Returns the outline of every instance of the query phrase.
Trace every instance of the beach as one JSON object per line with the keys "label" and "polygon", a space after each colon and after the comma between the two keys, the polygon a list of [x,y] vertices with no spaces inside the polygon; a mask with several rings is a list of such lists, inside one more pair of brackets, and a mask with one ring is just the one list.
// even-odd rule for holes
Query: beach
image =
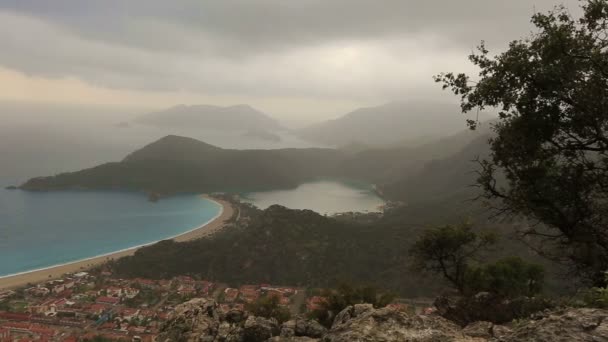
{"label": "beach", "polygon": [[[67,273],[71,273],[83,271],[99,265],[109,261],[132,255],[140,248],[145,246],[135,247],[103,255],[60,265],[4,277],[0,277],[0,289],[10,289],[26,285],[30,283],[38,283],[47,280],[58,278]],[[200,195],[205,198],[218,204],[223,207],[220,214],[210,221],[195,229],[173,237],[172,239],[178,242],[192,240],[208,236],[222,229],[225,225],[226,221],[230,219],[234,213],[234,209],[231,204],[225,201],[205,195]]]}

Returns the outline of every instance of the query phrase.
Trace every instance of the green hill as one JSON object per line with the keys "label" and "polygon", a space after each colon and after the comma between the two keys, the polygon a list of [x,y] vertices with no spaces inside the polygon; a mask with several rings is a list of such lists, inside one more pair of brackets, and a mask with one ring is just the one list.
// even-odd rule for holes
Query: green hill
{"label": "green hill", "polygon": [[235,150],[219,148],[193,139],[175,136],[167,136],[132,153],[120,162],[108,163],[89,169],[47,177],[32,178],[20,187],[26,190],[91,189],[121,189],[158,192],[166,194],[184,192],[245,191],[294,187],[301,183],[318,176],[332,176],[335,164],[343,158],[343,153],[330,149]]}

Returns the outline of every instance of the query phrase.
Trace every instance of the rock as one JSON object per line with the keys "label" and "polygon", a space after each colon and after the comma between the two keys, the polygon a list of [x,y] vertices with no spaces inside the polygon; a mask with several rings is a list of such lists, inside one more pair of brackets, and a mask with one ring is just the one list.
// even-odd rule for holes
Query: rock
{"label": "rock", "polygon": [[484,321],[478,321],[480,322],[475,322],[468,325],[463,329],[463,333],[469,336],[474,337],[490,338],[493,337],[492,334],[493,323]]}
{"label": "rock", "polygon": [[328,330],[318,322],[314,320],[297,319],[295,322],[295,336],[303,336],[315,338],[319,338],[323,336]]}
{"label": "rock", "polygon": [[323,338],[323,342],[337,342],[358,341],[362,342],[373,341],[395,342],[400,341],[418,342],[463,341],[484,341],[464,335],[456,324],[437,316],[419,316],[392,308],[373,309],[368,306],[362,306],[358,308],[350,306],[338,314],[330,330]]}
{"label": "rock", "polygon": [[496,338],[500,339],[505,337],[512,333],[511,329],[505,326],[501,325],[493,325],[491,331],[491,335],[495,338]]}
{"label": "rock", "polygon": [[241,310],[235,309],[231,309],[225,314],[224,318],[227,322],[232,323],[240,323],[245,321],[247,317],[247,313]]}
{"label": "rock", "polygon": [[296,327],[296,322],[295,320],[291,320],[286,322],[281,326],[280,336],[283,337],[291,337],[295,336],[296,332],[295,333]]}
{"label": "rock", "polygon": [[416,315],[390,307],[375,309],[370,305],[358,305],[350,306],[337,314],[330,331],[315,321],[299,318],[286,322],[281,326],[273,319],[251,316],[240,310],[232,310],[220,316],[214,300],[198,298],[177,306],[161,329],[157,341],[162,342],[180,341],[193,342],[260,342],[264,341],[279,342],[370,342],[374,341],[393,342],[401,341],[416,342],[515,342],[523,341],[544,342],[588,341],[593,342],[608,341],[608,310],[583,308],[572,308],[540,312],[533,317],[520,321],[514,329],[484,321],[472,323],[463,328],[453,322],[434,314],[428,315]]}
{"label": "rock", "polygon": [[267,340],[274,336],[278,336],[280,332],[278,322],[274,319],[268,319],[260,317],[249,316],[244,324],[243,331],[243,335],[246,341],[251,342],[262,342]]}
{"label": "rock", "polygon": [[218,332],[214,340],[214,341],[233,342],[238,342],[242,341],[243,332],[242,328],[235,324],[231,324],[227,322],[222,322],[219,327]]}
{"label": "rock", "polygon": [[211,336],[212,339],[217,333],[220,325],[219,318],[217,311],[217,304],[213,300],[201,298],[197,298],[177,306],[170,315],[167,321],[161,328],[162,333],[159,336],[158,341],[184,341],[191,342],[204,340],[204,337]]}
{"label": "rock", "polygon": [[468,336],[482,338],[486,339],[497,338],[502,338],[512,333],[511,329],[505,326],[493,324],[493,323],[485,321],[478,321],[480,322],[475,322],[468,325],[463,329],[463,333]]}
{"label": "rock", "polygon": [[528,341],[566,342],[573,341],[608,341],[608,310],[584,308],[571,308],[559,311],[555,311],[544,318],[537,321],[529,321],[514,330],[514,332],[504,337],[498,339],[498,341],[505,342]]}
{"label": "rock", "polygon": [[270,342],[316,342],[320,341],[319,339],[315,339],[307,337],[297,337],[295,336],[289,337],[277,336],[279,337],[274,337],[268,340]]}

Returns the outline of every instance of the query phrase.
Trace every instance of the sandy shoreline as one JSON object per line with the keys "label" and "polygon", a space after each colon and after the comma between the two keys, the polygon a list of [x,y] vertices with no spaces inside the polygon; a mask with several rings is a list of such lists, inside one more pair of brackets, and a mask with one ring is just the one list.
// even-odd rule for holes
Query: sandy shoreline
{"label": "sandy shoreline", "polygon": [[[67,273],[79,272],[104,263],[107,261],[121,258],[121,257],[133,255],[137,249],[141,248],[141,246],[129,249],[83,260],[20,274],[0,278],[0,289],[8,289],[23,286],[29,283],[36,283],[51,279],[57,278]],[[206,195],[201,195],[207,199],[215,202],[222,206],[222,212],[213,220],[198,228],[174,237],[173,240],[180,242],[191,240],[207,236],[223,228],[226,221],[232,217],[234,210],[231,204],[225,201],[210,197]]]}

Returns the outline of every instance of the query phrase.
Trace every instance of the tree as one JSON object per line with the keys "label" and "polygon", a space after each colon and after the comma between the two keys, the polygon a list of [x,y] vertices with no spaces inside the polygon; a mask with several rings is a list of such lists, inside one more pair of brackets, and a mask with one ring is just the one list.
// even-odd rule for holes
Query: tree
{"label": "tree", "polygon": [[522,296],[529,297],[539,294],[542,290],[544,279],[544,271],[542,266],[529,263],[518,257],[508,257],[493,263],[478,267],[471,267],[465,277],[465,283],[471,294],[482,292],[489,292],[494,294],[501,298],[517,298]]}
{"label": "tree", "polygon": [[478,234],[472,231],[472,226],[468,223],[463,223],[455,226],[451,225],[443,226],[426,230],[423,234],[413,245],[410,250],[410,254],[413,258],[412,267],[419,271],[429,272],[441,274],[452,286],[462,294],[466,293],[466,275],[469,270],[470,264],[482,251],[486,250],[496,242],[496,236],[491,233],[486,233]]}
{"label": "tree", "polygon": [[[546,256],[558,261],[566,261],[579,276],[597,285],[605,285],[604,272],[608,268],[608,22],[608,0],[588,0],[583,4],[584,15],[579,19],[574,19],[564,7],[557,7],[553,12],[533,14],[532,21],[539,31],[526,39],[511,42],[507,51],[492,58],[483,43],[468,59],[481,70],[476,80],[465,74],[444,73],[434,78],[461,98],[462,112],[495,108],[499,111],[499,120],[493,126],[496,136],[490,140],[491,154],[487,160],[480,161],[481,167],[477,183],[483,191],[483,197],[502,213],[515,217],[525,217],[538,222],[520,232],[527,236],[534,236],[538,244],[533,246]],[[469,124],[473,130],[477,123],[470,120]]]}

